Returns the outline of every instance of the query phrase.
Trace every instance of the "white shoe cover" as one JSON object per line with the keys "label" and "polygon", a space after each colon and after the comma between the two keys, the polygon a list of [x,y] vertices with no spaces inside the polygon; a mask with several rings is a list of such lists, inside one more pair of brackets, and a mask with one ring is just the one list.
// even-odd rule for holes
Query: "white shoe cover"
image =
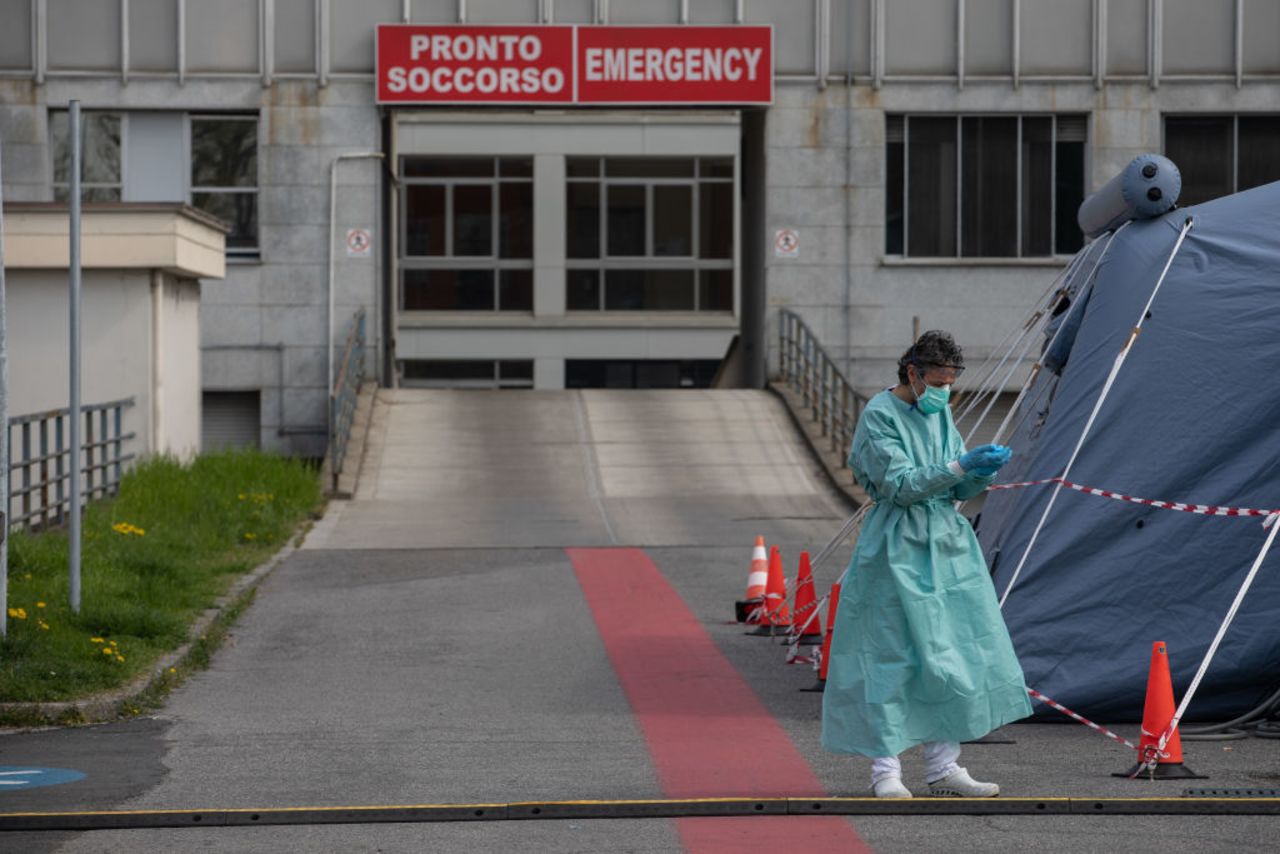
{"label": "white shoe cover", "polygon": [[968,773],[966,769],[961,768],[944,778],[929,784],[930,794],[935,797],[959,797],[980,798],[995,797],[999,795],[1000,790],[998,784],[979,782],[974,780]]}
{"label": "white shoe cover", "polygon": [[913,797],[911,792],[904,786],[900,778],[896,777],[889,777],[879,781],[874,784],[873,789],[874,796],[878,798],[909,798]]}

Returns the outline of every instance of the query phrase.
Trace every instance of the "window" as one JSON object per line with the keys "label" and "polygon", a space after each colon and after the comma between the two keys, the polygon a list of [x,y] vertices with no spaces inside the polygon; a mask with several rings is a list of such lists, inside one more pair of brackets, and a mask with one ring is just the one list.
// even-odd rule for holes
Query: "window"
{"label": "window", "polygon": [[[81,111],[82,185],[83,201],[178,201],[183,199],[226,222],[232,228],[225,241],[228,255],[255,255],[258,249],[257,115],[187,115],[180,112],[119,112]],[[68,111],[58,109],[49,113],[54,200],[65,201],[69,198],[71,149]],[[185,130],[190,146],[183,140]]]}
{"label": "window", "polygon": [[566,251],[567,261],[566,306],[569,311],[699,311],[732,312],[734,305],[733,165],[732,158],[571,158],[566,161]]}
{"label": "window", "polygon": [[1076,213],[1083,200],[1086,123],[1084,116],[890,116],[886,120],[886,254],[906,257],[997,258],[1040,257],[1077,252],[1084,243],[1076,221]]}
{"label": "window", "polygon": [[533,360],[403,360],[401,364],[402,385],[406,387],[449,388],[533,388]]}
{"label": "window", "polygon": [[714,380],[720,365],[719,360],[565,360],[565,384],[568,389],[583,388],[667,389],[686,388],[709,388]]}
{"label": "window", "polygon": [[[81,184],[83,201],[121,201],[123,184],[122,145],[123,117],[120,113],[81,111]],[[65,202],[69,199],[72,150],[69,129],[69,115],[67,111],[50,111],[49,128],[53,161],[53,188],[55,201]]]}
{"label": "window", "polygon": [[1180,205],[1192,205],[1280,179],[1280,116],[1242,116],[1170,116],[1165,118],[1165,153],[1179,168],[1182,178],[1182,188],[1179,198]]}
{"label": "window", "polygon": [[533,311],[533,201],[532,158],[406,157],[403,162],[401,199],[402,211],[400,308],[407,311]]}
{"label": "window", "polygon": [[190,120],[191,159],[190,198],[192,205],[215,216],[232,228],[225,241],[228,255],[252,255],[258,252],[258,225],[257,116],[192,116]]}
{"label": "window", "polygon": [[201,421],[201,442],[203,451],[210,452],[232,448],[256,448],[260,446],[261,424],[261,392],[257,390],[245,391],[206,391],[202,392]]}

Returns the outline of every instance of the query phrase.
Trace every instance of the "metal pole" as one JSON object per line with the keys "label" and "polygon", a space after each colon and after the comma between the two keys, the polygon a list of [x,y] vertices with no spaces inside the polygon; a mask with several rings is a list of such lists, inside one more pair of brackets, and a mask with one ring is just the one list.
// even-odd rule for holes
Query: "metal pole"
{"label": "metal pole", "polygon": [[[3,176],[0,172],[0,638],[7,635],[7,544],[9,501],[9,462],[7,400],[6,296],[5,288],[4,255]],[[2,161],[2,143],[0,143],[0,161]]]}
{"label": "metal pole", "polygon": [[80,238],[81,226],[81,116],[79,100],[71,100],[69,106],[69,128],[71,144],[70,195],[69,203],[70,217],[69,230],[70,260],[69,325],[70,340],[69,347],[70,376],[69,399],[70,439],[69,447],[70,507],[69,520],[69,598],[72,612],[79,614],[81,598],[81,486],[80,467],[81,438],[80,339],[81,256]]}

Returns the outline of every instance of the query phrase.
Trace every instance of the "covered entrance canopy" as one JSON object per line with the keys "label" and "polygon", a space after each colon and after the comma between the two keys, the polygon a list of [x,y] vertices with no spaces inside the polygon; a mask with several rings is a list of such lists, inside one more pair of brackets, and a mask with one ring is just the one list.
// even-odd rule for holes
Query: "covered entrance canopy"
{"label": "covered entrance canopy", "polygon": [[563,388],[572,379],[571,362],[721,361],[739,328],[741,131],[737,110],[668,110],[472,112],[450,111],[398,111],[394,117],[394,160],[399,177],[393,306],[395,354],[404,384],[473,385],[479,376],[495,387]]}

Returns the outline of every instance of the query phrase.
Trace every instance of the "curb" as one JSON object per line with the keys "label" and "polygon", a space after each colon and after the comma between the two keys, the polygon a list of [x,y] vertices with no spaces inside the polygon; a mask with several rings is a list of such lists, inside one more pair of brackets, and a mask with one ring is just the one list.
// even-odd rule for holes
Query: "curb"
{"label": "curb", "polygon": [[863,489],[856,484],[850,470],[844,466],[844,458],[837,452],[830,449],[830,438],[822,435],[819,425],[806,415],[800,396],[778,381],[769,381],[767,389],[782,401],[797,430],[803,437],[812,454],[820,464],[830,483],[850,504],[851,508],[858,508],[870,503],[870,499]]}
{"label": "curb", "polygon": [[296,825],[504,821],[510,820],[619,819],[767,816],[776,817],[827,815],[860,816],[986,816],[1005,815],[1070,817],[1108,815],[1280,815],[1280,798],[1239,796],[1210,798],[1184,797],[1130,798],[1091,798],[1069,797],[1025,798],[917,798],[829,797],[701,798],[678,800],[614,800],[340,806],[240,808],[201,810],[176,809],[156,810],[0,813],[0,831],[73,831],[194,827],[244,827],[254,825]]}
{"label": "curb", "polygon": [[[220,617],[254,590],[268,574],[298,549],[293,543],[299,536],[295,533],[282,548],[264,562],[236,580],[226,592],[191,625],[185,641],[177,648],[163,655],[148,672],[144,672],[119,689],[75,700],[48,702],[0,702],[0,719],[7,717],[24,718],[50,725],[101,723],[117,719],[122,706],[148,692],[166,678],[168,670],[186,659],[196,643]],[[32,724],[9,726],[0,724],[3,729],[30,729]]]}

